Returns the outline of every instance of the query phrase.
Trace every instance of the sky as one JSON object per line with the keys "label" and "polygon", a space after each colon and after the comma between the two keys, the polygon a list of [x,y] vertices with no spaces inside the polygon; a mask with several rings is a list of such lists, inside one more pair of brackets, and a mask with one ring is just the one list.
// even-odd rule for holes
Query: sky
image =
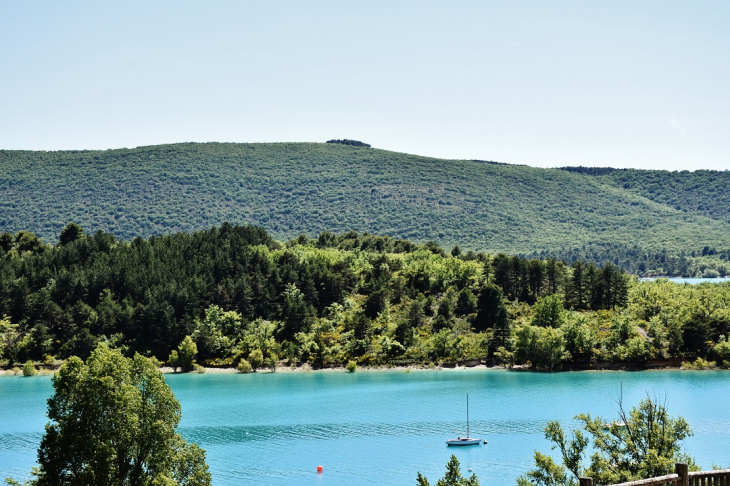
{"label": "sky", "polygon": [[322,142],[335,138],[357,139],[382,149],[443,158],[489,160],[540,167],[589,166],[679,170],[730,170],[730,3],[726,0],[617,0],[600,2],[579,0],[493,1],[370,0],[366,1],[275,0],[257,1],[72,1],[0,0],[0,149],[48,150],[117,148],[181,142]]}

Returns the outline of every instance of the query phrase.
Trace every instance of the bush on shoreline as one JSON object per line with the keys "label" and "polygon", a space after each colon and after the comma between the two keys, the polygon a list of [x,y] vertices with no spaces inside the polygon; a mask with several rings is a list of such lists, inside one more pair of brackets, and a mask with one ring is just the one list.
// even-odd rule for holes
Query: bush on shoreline
{"label": "bush on shoreline", "polygon": [[237,370],[241,373],[248,373],[252,371],[252,367],[250,363],[245,359],[241,359],[237,367]]}
{"label": "bush on shoreline", "polygon": [[34,376],[38,375],[38,371],[35,367],[33,362],[29,360],[24,365],[22,370],[23,372],[23,376],[29,377],[30,376]]}

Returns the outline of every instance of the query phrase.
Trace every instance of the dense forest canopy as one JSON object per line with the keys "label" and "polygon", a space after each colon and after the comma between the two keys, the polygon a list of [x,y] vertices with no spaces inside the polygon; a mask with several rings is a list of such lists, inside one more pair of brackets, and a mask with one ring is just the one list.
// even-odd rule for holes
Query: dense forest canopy
{"label": "dense forest canopy", "polygon": [[[642,262],[645,274],[702,274],[706,268],[720,273],[728,248],[728,172],[671,173],[660,171],[614,171],[598,176],[572,171],[463,160],[445,160],[385,151],[339,139],[339,143],[209,144],[190,143],[101,151],[69,151],[45,152],[0,150],[0,232],[31,231],[47,243],[55,242],[67,221],[76,221],[92,233],[100,229],[123,239],[201,230],[225,222],[260,225],[278,240],[288,240],[304,232],[313,238],[323,231],[355,231],[390,235],[422,244],[431,240],[448,249],[457,244],[467,250],[586,260],[601,264],[607,260],[635,273]],[[716,256],[702,257],[704,247],[715,249]],[[683,257],[688,264],[663,265]],[[664,263],[655,257],[665,253]],[[626,252],[617,242],[632,249]]]}
{"label": "dense forest canopy", "polygon": [[579,261],[569,264],[549,258],[542,260],[461,250],[457,245],[449,253],[431,241],[421,245],[404,240],[352,232],[337,234],[325,231],[312,240],[304,234],[283,244],[276,241],[263,228],[225,224],[208,230],[121,241],[101,230],[87,235],[81,226],[71,223],[63,229],[56,245],[48,245],[28,231],[0,234],[0,359],[5,364],[87,355],[101,342],[162,359],[194,349],[199,362],[210,365],[235,365],[246,360],[255,366],[282,361],[322,366],[343,364],[353,359],[362,364],[433,363],[485,359],[508,363],[527,363],[550,370],[602,362],[642,362],[659,357],[708,358],[730,363],[730,285],[686,287],[663,281],[644,283],[633,280],[609,261],[601,266]]}

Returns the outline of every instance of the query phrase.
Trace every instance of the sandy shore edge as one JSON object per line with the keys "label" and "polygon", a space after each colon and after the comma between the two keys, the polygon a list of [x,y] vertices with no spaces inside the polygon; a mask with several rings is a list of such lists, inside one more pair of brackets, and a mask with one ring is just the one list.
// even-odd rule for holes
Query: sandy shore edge
{"label": "sandy shore edge", "polygon": [[[478,370],[506,370],[502,367],[488,367],[484,365],[479,365],[468,367],[464,366],[448,367],[442,367],[438,366],[432,367],[409,366],[377,367],[358,367],[355,373],[392,372],[402,372],[406,373],[424,371],[455,371]],[[349,373],[344,366],[339,367],[315,369],[305,366],[292,367],[288,366],[280,366],[276,368],[276,373]],[[192,371],[191,374],[240,374],[237,369],[232,367],[226,368],[210,367],[206,367],[203,372]],[[12,370],[0,369],[0,376],[22,376],[22,369],[16,373]],[[159,368],[163,374],[183,374],[180,372],[175,372],[172,367],[166,366]],[[269,368],[262,368],[257,371],[248,373],[249,374],[269,374],[273,373]],[[51,375],[57,370],[40,369],[38,376]]]}
{"label": "sandy shore edge", "polygon": [[[517,365],[511,368],[499,366],[490,367],[485,365],[478,365],[474,366],[396,366],[388,367],[384,366],[364,367],[358,367],[355,373],[379,373],[398,372],[405,373],[429,371],[460,372],[467,372],[471,370],[480,371],[511,371],[524,372],[547,373],[543,371],[533,371],[528,367]],[[315,369],[307,366],[292,367],[288,366],[278,366],[274,372],[267,368],[261,368],[255,372],[249,372],[244,374],[300,373],[349,373],[344,366],[340,367]],[[243,374],[233,367],[224,368],[212,367],[205,367],[202,372],[196,371],[189,372],[189,374]],[[667,371],[728,371],[720,368],[696,369],[673,367],[663,367],[659,368],[649,368],[641,371],[652,371],[656,372]],[[618,369],[599,369],[566,370],[553,372],[557,374],[564,373],[586,373],[610,371],[623,371],[630,372],[636,370]],[[0,369],[0,377],[7,376],[22,376],[22,369],[15,372],[11,369]],[[164,374],[185,374],[181,372],[175,372],[172,367],[164,366],[159,369]],[[56,370],[42,369],[38,370],[38,376],[48,376],[54,374]]]}

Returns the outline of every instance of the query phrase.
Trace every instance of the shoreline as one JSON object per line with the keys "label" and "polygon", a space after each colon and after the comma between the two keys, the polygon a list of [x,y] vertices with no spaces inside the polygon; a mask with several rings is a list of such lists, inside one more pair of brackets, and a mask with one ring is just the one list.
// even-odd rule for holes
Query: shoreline
{"label": "shoreline", "polygon": [[[241,373],[235,368],[231,367],[220,368],[216,367],[206,367],[203,372],[192,371],[187,373],[196,374],[265,374],[282,373],[286,374],[293,373],[350,373],[345,366],[336,367],[316,368],[301,366],[294,367],[288,366],[279,366],[274,372],[267,368],[261,368],[255,372]],[[489,367],[485,365],[448,367],[440,366],[431,367],[425,366],[395,366],[359,367],[352,373],[364,372],[368,373],[389,372],[401,372],[405,373],[423,371],[441,371],[446,370],[459,371],[475,369],[482,370],[508,370],[507,368],[501,367]],[[165,366],[160,368],[163,374],[185,374],[181,372],[175,372],[171,367]]]}
{"label": "shoreline", "polygon": [[[394,372],[405,373],[429,371],[442,371],[463,372],[472,370],[479,371],[504,371],[517,372],[548,373],[552,374],[586,372],[613,372],[622,371],[626,372],[649,371],[729,371],[718,367],[701,369],[683,368],[679,366],[648,367],[642,368],[623,367],[605,368],[570,369],[555,371],[534,370],[529,367],[518,365],[508,368],[501,366],[489,366],[482,364],[473,366],[394,366],[358,367],[354,373],[381,373]],[[215,367],[205,367],[202,372],[194,370],[186,373],[174,371],[172,367],[163,366],[159,368],[163,375],[190,374],[267,374],[282,373],[286,374],[328,373],[350,373],[345,366],[321,368],[281,366],[272,371],[267,368],[262,368],[255,372],[241,373],[234,367],[219,368]],[[0,369],[0,377],[9,376],[22,376],[22,370],[17,373],[10,369]],[[50,369],[41,368],[36,376],[52,376],[59,368]]]}

